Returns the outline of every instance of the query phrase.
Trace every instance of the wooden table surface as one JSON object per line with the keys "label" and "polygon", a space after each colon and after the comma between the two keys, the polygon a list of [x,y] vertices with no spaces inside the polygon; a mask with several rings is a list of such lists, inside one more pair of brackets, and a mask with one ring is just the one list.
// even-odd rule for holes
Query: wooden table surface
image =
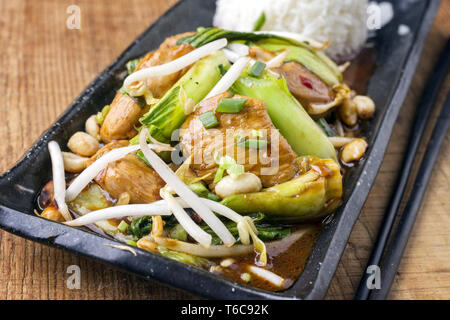
{"label": "wooden table surface", "polygon": [[[160,0],[42,0],[38,1],[16,0],[0,0],[0,125],[0,172],[12,166],[29,147],[96,75],[108,65],[145,29],[177,0]],[[196,298],[188,293],[151,281],[145,281],[123,272],[72,253],[28,241],[0,230],[0,299],[175,299]],[[330,299],[352,299],[368,257],[402,159],[413,115],[412,109],[418,100],[436,57],[450,34],[450,0],[443,0],[437,19],[429,35],[418,71],[396,125],[385,159],[364,209],[356,224],[327,296]],[[450,131],[446,138],[417,221],[390,294],[391,299],[449,299],[450,293]],[[66,28],[67,6],[77,4],[81,10],[81,30]],[[81,289],[67,289],[66,282],[69,276],[66,269],[71,265],[78,265],[81,270]],[[446,80],[445,89],[450,88],[450,79]]]}

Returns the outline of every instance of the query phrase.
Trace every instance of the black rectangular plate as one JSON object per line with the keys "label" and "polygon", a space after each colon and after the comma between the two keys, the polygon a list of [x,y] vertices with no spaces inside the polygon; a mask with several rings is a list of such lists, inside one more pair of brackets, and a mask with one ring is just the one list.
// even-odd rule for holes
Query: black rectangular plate
{"label": "black rectangular plate", "polygon": [[[0,227],[8,232],[49,245],[66,249],[105,262],[141,276],[154,279],[205,297],[221,299],[320,299],[324,297],[349,237],[350,233],[370,190],[380,166],[396,119],[406,95],[420,57],[426,36],[439,6],[440,0],[412,0],[392,1],[395,8],[395,19],[377,34],[376,42],[377,56],[377,69],[369,81],[368,92],[377,105],[376,117],[362,129],[368,139],[369,149],[366,157],[352,170],[345,182],[344,203],[335,215],[333,220],[321,233],[302,274],[292,287],[283,292],[273,293],[242,285],[200,269],[171,260],[139,249],[137,258],[127,252],[104,246],[116,242],[88,231],[73,228],[37,217],[33,213],[37,195],[44,184],[51,179],[51,165],[47,148],[48,141],[55,140],[63,146],[73,133],[83,128],[86,118],[110,102],[123,80],[125,63],[129,60],[138,57],[155,48],[168,36],[195,29],[199,26],[211,26],[215,0],[182,0],[166,13],[127,48],[123,54],[95,79],[52,126],[38,140],[16,165],[0,177]],[[397,30],[400,24],[409,25],[411,34],[399,36]]]}

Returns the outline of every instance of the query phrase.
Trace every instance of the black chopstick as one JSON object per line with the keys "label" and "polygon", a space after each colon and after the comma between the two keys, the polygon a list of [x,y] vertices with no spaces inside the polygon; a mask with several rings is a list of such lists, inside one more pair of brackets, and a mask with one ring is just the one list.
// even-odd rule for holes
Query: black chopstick
{"label": "black chopstick", "polygon": [[443,141],[446,135],[450,119],[450,94],[448,94],[446,101],[442,109],[435,126],[413,186],[413,188],[394,235],[380,265],[381,275],[381,288],[373,290],[369,296],[369,300],[379,300],[386,299],[400,262],[421,205],[424,195]]}
{"label": "black chopstick", "polygon": [[409,179],[412,167],[415,161],[419,145],[425,130],[425,128],[438,95],[441,86],[445,78],[450,62],[450,41],[448,41],[430,78],[427,83],[424,93],[416,110],[416,114],[402,166],[402,170],[397,179],[396,185],[388,207],[383,220],[372,252],[365,269],[355,296],[356,300],[368,300],[371,290],[367,284],[371,273],[366,272],[369,266],[379,266],[395,220],[402,199]]}

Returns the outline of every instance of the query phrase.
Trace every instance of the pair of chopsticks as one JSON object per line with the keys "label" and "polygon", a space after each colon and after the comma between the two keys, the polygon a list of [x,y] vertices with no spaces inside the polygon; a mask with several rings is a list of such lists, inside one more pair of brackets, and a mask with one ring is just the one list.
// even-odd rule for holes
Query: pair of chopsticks
{"label": "pair of chopsticks", "polygon": [[[418,149],[433,110],[436,104],[436,100],[442,84],[445,80],[450,63],[450,41],[449,39],[428,82],[423,95],[417,108],[414,122],[402,166],[402,170],[398,178],[372,252],[361,280],[355,296],[355,300],[385,300],[389,292],[406,246],[429,181],[436,160],[442,143],[445,137],[449,123],[450,115],[450,93],[449,93],[435,125],[410,194],[395,231],[392,230],[410,177],[413,164],[418,161],[417,156]],[[369,270],[379,270],[380,287],[372,289],[373,285],[372,280],[376,279]],[[378,266],[378,269],[370,266]]]}

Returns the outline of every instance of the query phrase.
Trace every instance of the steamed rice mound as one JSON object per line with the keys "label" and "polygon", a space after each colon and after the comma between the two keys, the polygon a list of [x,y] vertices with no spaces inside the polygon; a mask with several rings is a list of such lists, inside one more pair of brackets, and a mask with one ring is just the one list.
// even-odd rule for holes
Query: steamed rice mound
{"label": "steamed rice mound", "polygon": [[266,17],[262,31],[285,31],[298,33],[310,38],[323,42],[330,40],[331,44],[326,51],[332,58],[339,60],[345,60],[357,53],[365,43],[367,35],[367,0],[217,0],[217,8],[214,20],[214,25],[221,28],[239,31],[251,31],[255,22],[263,11]]}

